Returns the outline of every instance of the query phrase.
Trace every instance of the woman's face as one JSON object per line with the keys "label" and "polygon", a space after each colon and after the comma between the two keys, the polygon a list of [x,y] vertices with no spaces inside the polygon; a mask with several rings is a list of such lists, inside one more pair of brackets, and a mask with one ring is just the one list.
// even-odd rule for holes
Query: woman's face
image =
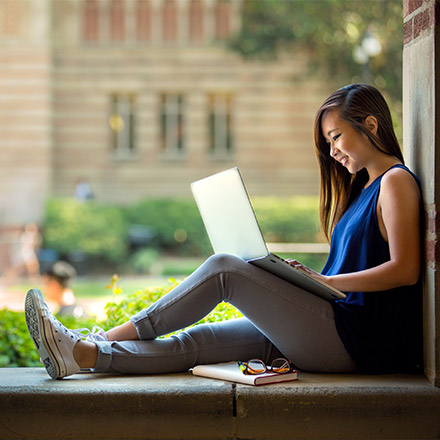
{"label": "woman's face", "polygon": [[325,113],[322,118],[321,127],[322,133],[328,144],[330,154],[334,159],[342,164],[352,175],[368,166],[370,160],[375,149],[366,135],[355,130],[352,125],[341,119],[339,115],[339,110],[336,109]]}

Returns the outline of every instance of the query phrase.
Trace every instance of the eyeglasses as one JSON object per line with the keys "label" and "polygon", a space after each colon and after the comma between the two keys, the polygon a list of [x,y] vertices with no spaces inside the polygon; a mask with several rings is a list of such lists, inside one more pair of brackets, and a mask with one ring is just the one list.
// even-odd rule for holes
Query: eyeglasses
{"label": "eyeglasses", "polygon": [[262,360],[256,359],[252,359],[246,362],[238,361],[239,367],[243,374],[252,375],[262,374],[271,371],[275,373],[282,374],[288,373],[294,370],[291,362],[284,358],[278,358],[273,360],[270,366],[266,365]]}

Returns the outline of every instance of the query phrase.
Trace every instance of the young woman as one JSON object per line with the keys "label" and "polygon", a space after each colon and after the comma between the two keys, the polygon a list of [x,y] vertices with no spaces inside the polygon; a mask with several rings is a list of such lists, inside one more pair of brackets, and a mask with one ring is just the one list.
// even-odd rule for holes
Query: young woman
{"label": "young woman", "polygon": [[[87,368],[97,372],[110,372],[151,374],[186,371],[194,365],[257,358],[267,363],[280,356],[290,359],[298,369],[311,372],[345,373],[358,371],[371,372],[416,371],[421,367],[421,215],[421,197],[418,179],[403,165],[403,158],[394,133],[388,106],[378,90],[369,85],[355,84],[336,91],[323,104],[317,114],[315,125],[315,145],[321,172],[321,220],[324,231],[331,240],[331,250],[322,274],[313,274],[348,294],[347,298],[330,303],[234,256],[222,254],[212,256],[190,276],[168,294],[124,324],[106,332],[92,333],[86,336],[63,327],[49,311],[39,290],[30,290],[25,304],[27,325],[50,377],[59,379]],[[165,340],[156,337],[188,326],[206,315],[221,301],[226,301],[237,307],[246,317],[218,323],[198,325]]]}

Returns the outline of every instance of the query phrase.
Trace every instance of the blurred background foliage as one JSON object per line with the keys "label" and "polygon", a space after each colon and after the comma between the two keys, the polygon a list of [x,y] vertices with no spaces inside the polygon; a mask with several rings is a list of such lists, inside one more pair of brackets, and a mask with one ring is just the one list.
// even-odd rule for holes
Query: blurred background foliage
{"label": "blurred background foliage", "polygon": [[294,58],[296,50],[304,49],[309,55],[308,71],[303,76],[308,77],[312,73],[333,83],[337,87],[351,81],[367,81],[387,90],[394,99],[398,99],[401,94],[402,28],[402,2],[398,0],[370,0],[364,1],[342,0],[293,0],[289,1],[271,0],[245,0],[243,7],[242,24],[240,32],[229,42],[229,47],[248,59],[257,58],[264,60],[272,60],[284,53]]}
{"label": "blurred background foliage", "polygon": [[403,28],[402,0],[369,0],[365,1],[349,0],[245,0],[243,4],[243,12],[240,32],[229,41],[228,47],[249,60],[268,60],[272,61],[278,57],[294,57],[300,51],[308,56],[307,68],[293,79],[297,81],[315,76],[320,82],[327,82],[332,90],[353,82],[365,82],[373,84],[383,91],[390,103],[397,120],[401,118]]}
{"label": "blurred background foliage", "polygon": [[107,262],[118,261],[126,256],[126,234],[127,224],[121,208],[113,205],[109,205],[93,202],[80,203],[76,200],[70,198],[50,199],[46,206],[46,214],[43,229],[43,236],[44,246],[55,250],[63,256],[75,251],[81,250],[93,256],[102,256]]}

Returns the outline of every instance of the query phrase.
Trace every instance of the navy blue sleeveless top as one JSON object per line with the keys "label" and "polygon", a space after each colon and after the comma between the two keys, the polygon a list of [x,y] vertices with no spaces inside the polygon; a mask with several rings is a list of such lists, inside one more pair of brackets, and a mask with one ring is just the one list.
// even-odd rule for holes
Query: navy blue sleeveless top
{"label": "navy blue sleeveless top", "polygon": [[[361,371],[372,373],[403,372],[418,372],[422,367],[422,294],[420,278],[416,285],[401,287],[386,291],[372,292],[347,292],[347,298],[333,302],[336,326],[339,334],[347,350],[355,361]],[[388,243],[383,239],[379,229],[376,207],[382,178],[385,172],[364,189],[352,203],[336,225],[332,235],[329,257],[322,272],[325,276],[359,271],[377,266],[389,260],[390,256]],[[398,167],[406,170],[413,176],[420,188],[420,181],[409,169],[402,165],[395,165],[389,169]]]}

